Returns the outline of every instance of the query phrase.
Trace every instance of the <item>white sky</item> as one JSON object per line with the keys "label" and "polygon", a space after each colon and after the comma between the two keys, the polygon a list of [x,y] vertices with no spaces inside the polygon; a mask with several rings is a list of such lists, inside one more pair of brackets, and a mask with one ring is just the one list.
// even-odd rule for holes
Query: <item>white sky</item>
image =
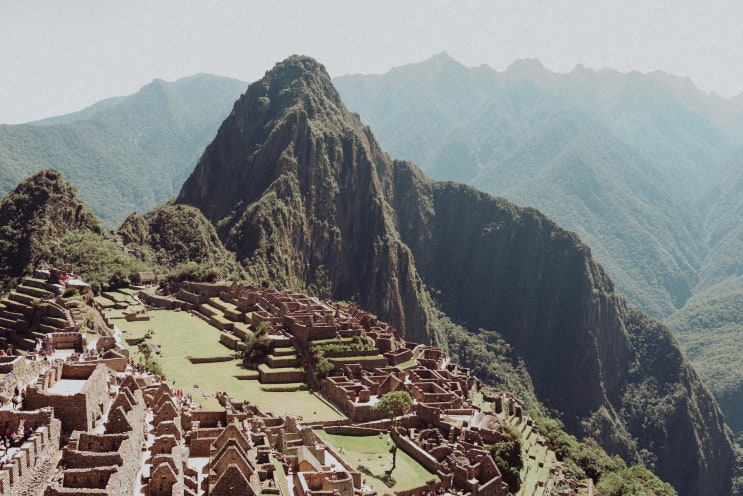
{"label": "white sky", "polygon": [[730,97],[743,92],[743,2],[727,0],[712,2],[681,0],[569,0],[415,1],[393,0],[341,1],[155,0],[0,0],[0,123],[17,123],[76,111],[107,97],[130,94],[157,77],[170,81],[202,71],[254,82],[277,62],[294,53],[310,55],[325,65],[332,77],[350,73],[383,73],[395,66],[423,60],[444,50],[467,67],[485,63],[501,71],[518,58],[538,58],[551,71],[568,72],[579,62],[590,68],[612,67],[623,72],[661,70],[690,78],[702,89]]}

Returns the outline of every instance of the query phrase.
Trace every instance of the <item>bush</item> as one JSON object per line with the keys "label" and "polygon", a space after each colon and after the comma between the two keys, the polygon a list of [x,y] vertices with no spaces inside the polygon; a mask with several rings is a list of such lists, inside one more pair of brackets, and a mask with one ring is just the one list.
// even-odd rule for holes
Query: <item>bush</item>
{"label": "bush", "polygon": [[524,466],[522,452],[522,444],[519,432],[509,424],[502,424],[503,433],[503,438],[491,448],[490,453],[494,461],[500,472],[504,482],[508,484],[510,492],[516,493],[521,485],[520,473]]}
{"label": "bush", "polygon": [[330,373],[333,370],[334,366],[326,357],[323,356],[316,360],[313,370],[316,376],[321,379],[326,378]]}

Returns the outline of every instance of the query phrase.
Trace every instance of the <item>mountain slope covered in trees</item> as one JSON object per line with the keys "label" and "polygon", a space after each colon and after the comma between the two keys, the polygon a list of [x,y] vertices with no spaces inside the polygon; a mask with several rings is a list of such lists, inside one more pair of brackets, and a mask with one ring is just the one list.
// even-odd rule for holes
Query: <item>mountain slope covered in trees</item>
{"label": "mountain slope covered in trees", "polygon": [[180,192],[176,203],[197,206],[216,226],[221,239],[254,276],[269,279],[284,287],[305,287],[319,295],[356,301],[395,325],[407,338],[446,344],[435,304],[454,321],[475,333],[478,328],[499,333],[527,368],[539,400],[560,414],[571,432],[595,437],[610,451],[651,466],[683,494],[729,494],[735,461],[733,444],[727,433],[719,408],[682,354],[666,326],[628,306],[577,235],[563,229],[535,209],[524,209],[461,184],[432,182],[410,163],[391,160],[357,116],[348,112],[322,66],[307,57],[293,57],[277,65],[240,98]]}
{"label": "mountain slope covered in trees", "polygon": [[204,74],[200,74],[169,83],[157,79],[133,95],[109,99],[76,113],[27,124],[15,125],[0,125],[0,194],[5,194],[17,183],[38,170],[51,168],[59,170],[78,187],[81,197],[99,216],[109,229],[119,225],[132,211],[145,211],[175,195],[201,153],[228,112],[231,104],[247,86],[241,81]]}
{"label": "mountain slope covered in trees", "polygon": [[[413,160],[434,178],[462,181],[491,193],[502,195],[519,204],[533,206],[579,234],[629,301],[658,318],[667,318],[694,364],[718,397],[737,434],[743,433],[743,423],[731,420],[743,409],[743,395],[730,393],[743,388],[743,377],[734,380],[739,363],[716,351],[726,347],[733,354],[743,352],[737,335],[729,332],[730,326],[743,326],[743,308],[732,304],[743,285],[743,171],[741,165],[743,134],[743,98],[729,100],[698,90],[689,80],[658,72],[621,74],[608,68],[596,71],[579,66],[566,75],[549,72],[536,60],[518,61],[501,73],[488,67],[466,68],[444,53],[425,61],[393,69],[385,75],[356,75],[336,78],[335,83],[350,109],[360,113],[375,130],[382,146],[391,154]],[[702,310],[710,316],[704,324],[692,317]]]}

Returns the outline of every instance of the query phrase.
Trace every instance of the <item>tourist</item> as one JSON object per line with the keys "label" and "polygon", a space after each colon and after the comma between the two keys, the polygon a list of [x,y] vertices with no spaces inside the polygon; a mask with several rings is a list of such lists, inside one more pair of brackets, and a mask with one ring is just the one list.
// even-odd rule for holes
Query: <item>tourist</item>
{"label": "tourist", "polygon": [[6,450],[9,448],[12,440],[11,438],[12,434],[12,430],[9,424],[9,420],[5,422],[5,427],[3,431],[3,439]]}

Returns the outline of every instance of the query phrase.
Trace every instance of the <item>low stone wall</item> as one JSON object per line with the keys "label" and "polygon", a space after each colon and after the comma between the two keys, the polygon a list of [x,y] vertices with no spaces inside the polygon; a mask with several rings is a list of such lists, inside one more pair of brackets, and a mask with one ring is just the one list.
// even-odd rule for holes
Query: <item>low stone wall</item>
{"label": "low stone wall", "polygon": [[265,367],[259,367],[259,378],[260,382],[273,384],[280,383],[304,382],[306,373],[302,370],[293,371],[280,370],[276,370]]}
{"label": "low stone wall", "polygon": [[387,431],[387,429],[353,426],[354,425],[344,426],[345,425],[339,426],[330,426],[323,428],[327,433],[336,435],[359,436],[374,436]]}
{"label": "low stone wall", "polygon": [[235,357],[231,355],[225,355],[227,356],[205,357],[197,357],[189,356],[188,359],[192,364],[211,363],[230,361],[235,359]]}
{"label": "low stone wall", "polygon": [[[433,483],[406,490],[399,491],[395,491],[395,496],[418,496],[426,494],[430,492],[435,495],[439,490],[446,490],[450,488],[450,484],[445,481],[438,481]],[[432,480],[434,480],[434,474],[432,474]]]}
{"label": "low stone wall", "polygon": [[[59,420],[53,418],[51,409],[44,409],[36,412],[0,412],[0,421],[5,422],[8,414],[12,415],[16,423],[16,428],[21,419],[29,426],[39,425],[32,436],[23,444],[15,455],[0,468],[0,494],[32,494],[33,488],[38,488],[39,483],[46,480],[55,468],[51,461],[57,456],[59,449],[61,426]],[[43,424],[45,418],[47,423]]]}
{"label": "low stone wall", "polygon": [[176,298],[197,307],[204,303],[208,300],[208,297],[199,295],[186,291],[182,289],[174,295]]}
{"label": "low stone wall", "polygon": [[4,376],[0,382],[0,395],[8,397],[12,396],[16,387],[22,387],[38,377],[39,375],[48,364],[44,361],[27,360],[23,357],[23,362],[26,366],[17,365],[13,371]]}
{"label": "low stone wall", "polygon": [[236,350],[238,346],[242,341],[236,336],[225,333],[221,333],[219,341],[226,346],[231,349]]}
{"label": "low stone wall", "polygon": [[424,451],[416,444],[406,437],[402,436],[396,431],[392,430],[390,434],[394,442],[410,456],[432,473],[436,473],[442,470],[441,465],[431,455]]}
{"label": "low stone wall", "polygon": [[370,349],[366,350],[328,350],[323,352],[326,358],[339,358],[360,357],[375,356],[379,354],[379,351],[376,349]]}
{"label": "low stone wall", "polygon": [[25,357],[21,356],[0,356],[0,373],[7,374],[12,372],[16,370],[22,370],[26,368],[26,361]]}
{"label": "low stone wall", "polygon": [[203,296],[207,298],[218,297],[221,293],[230,289],[231,285],[230,283],[206,283],[187,281],[182,282],[182,289]]}
{"label": "low stone wall", "polygon": [[138,293],[138,297],[145,305],[161,309],[172,310],[179,308],[183,309],[184,302],[170,297],[155,295],[142,291]]}
{"label": "low stone wall", "polygon": [[405,362],[412,359],[413,356],[412,351],[406,348],[402,348],[400,349],[384,353],[385,358],[387,358],[390,365],[395,366]]}
{"label": "low stone wall", "polygon": [[381,357],[377,359],[352,361],[340,358],[329,358],[329,361],[335,366],[335,370],[341,370],[343,367],[351,365],[359,365],[363,370],[372,371],[377,368],[382,368],[388,366],[387,358]]}

